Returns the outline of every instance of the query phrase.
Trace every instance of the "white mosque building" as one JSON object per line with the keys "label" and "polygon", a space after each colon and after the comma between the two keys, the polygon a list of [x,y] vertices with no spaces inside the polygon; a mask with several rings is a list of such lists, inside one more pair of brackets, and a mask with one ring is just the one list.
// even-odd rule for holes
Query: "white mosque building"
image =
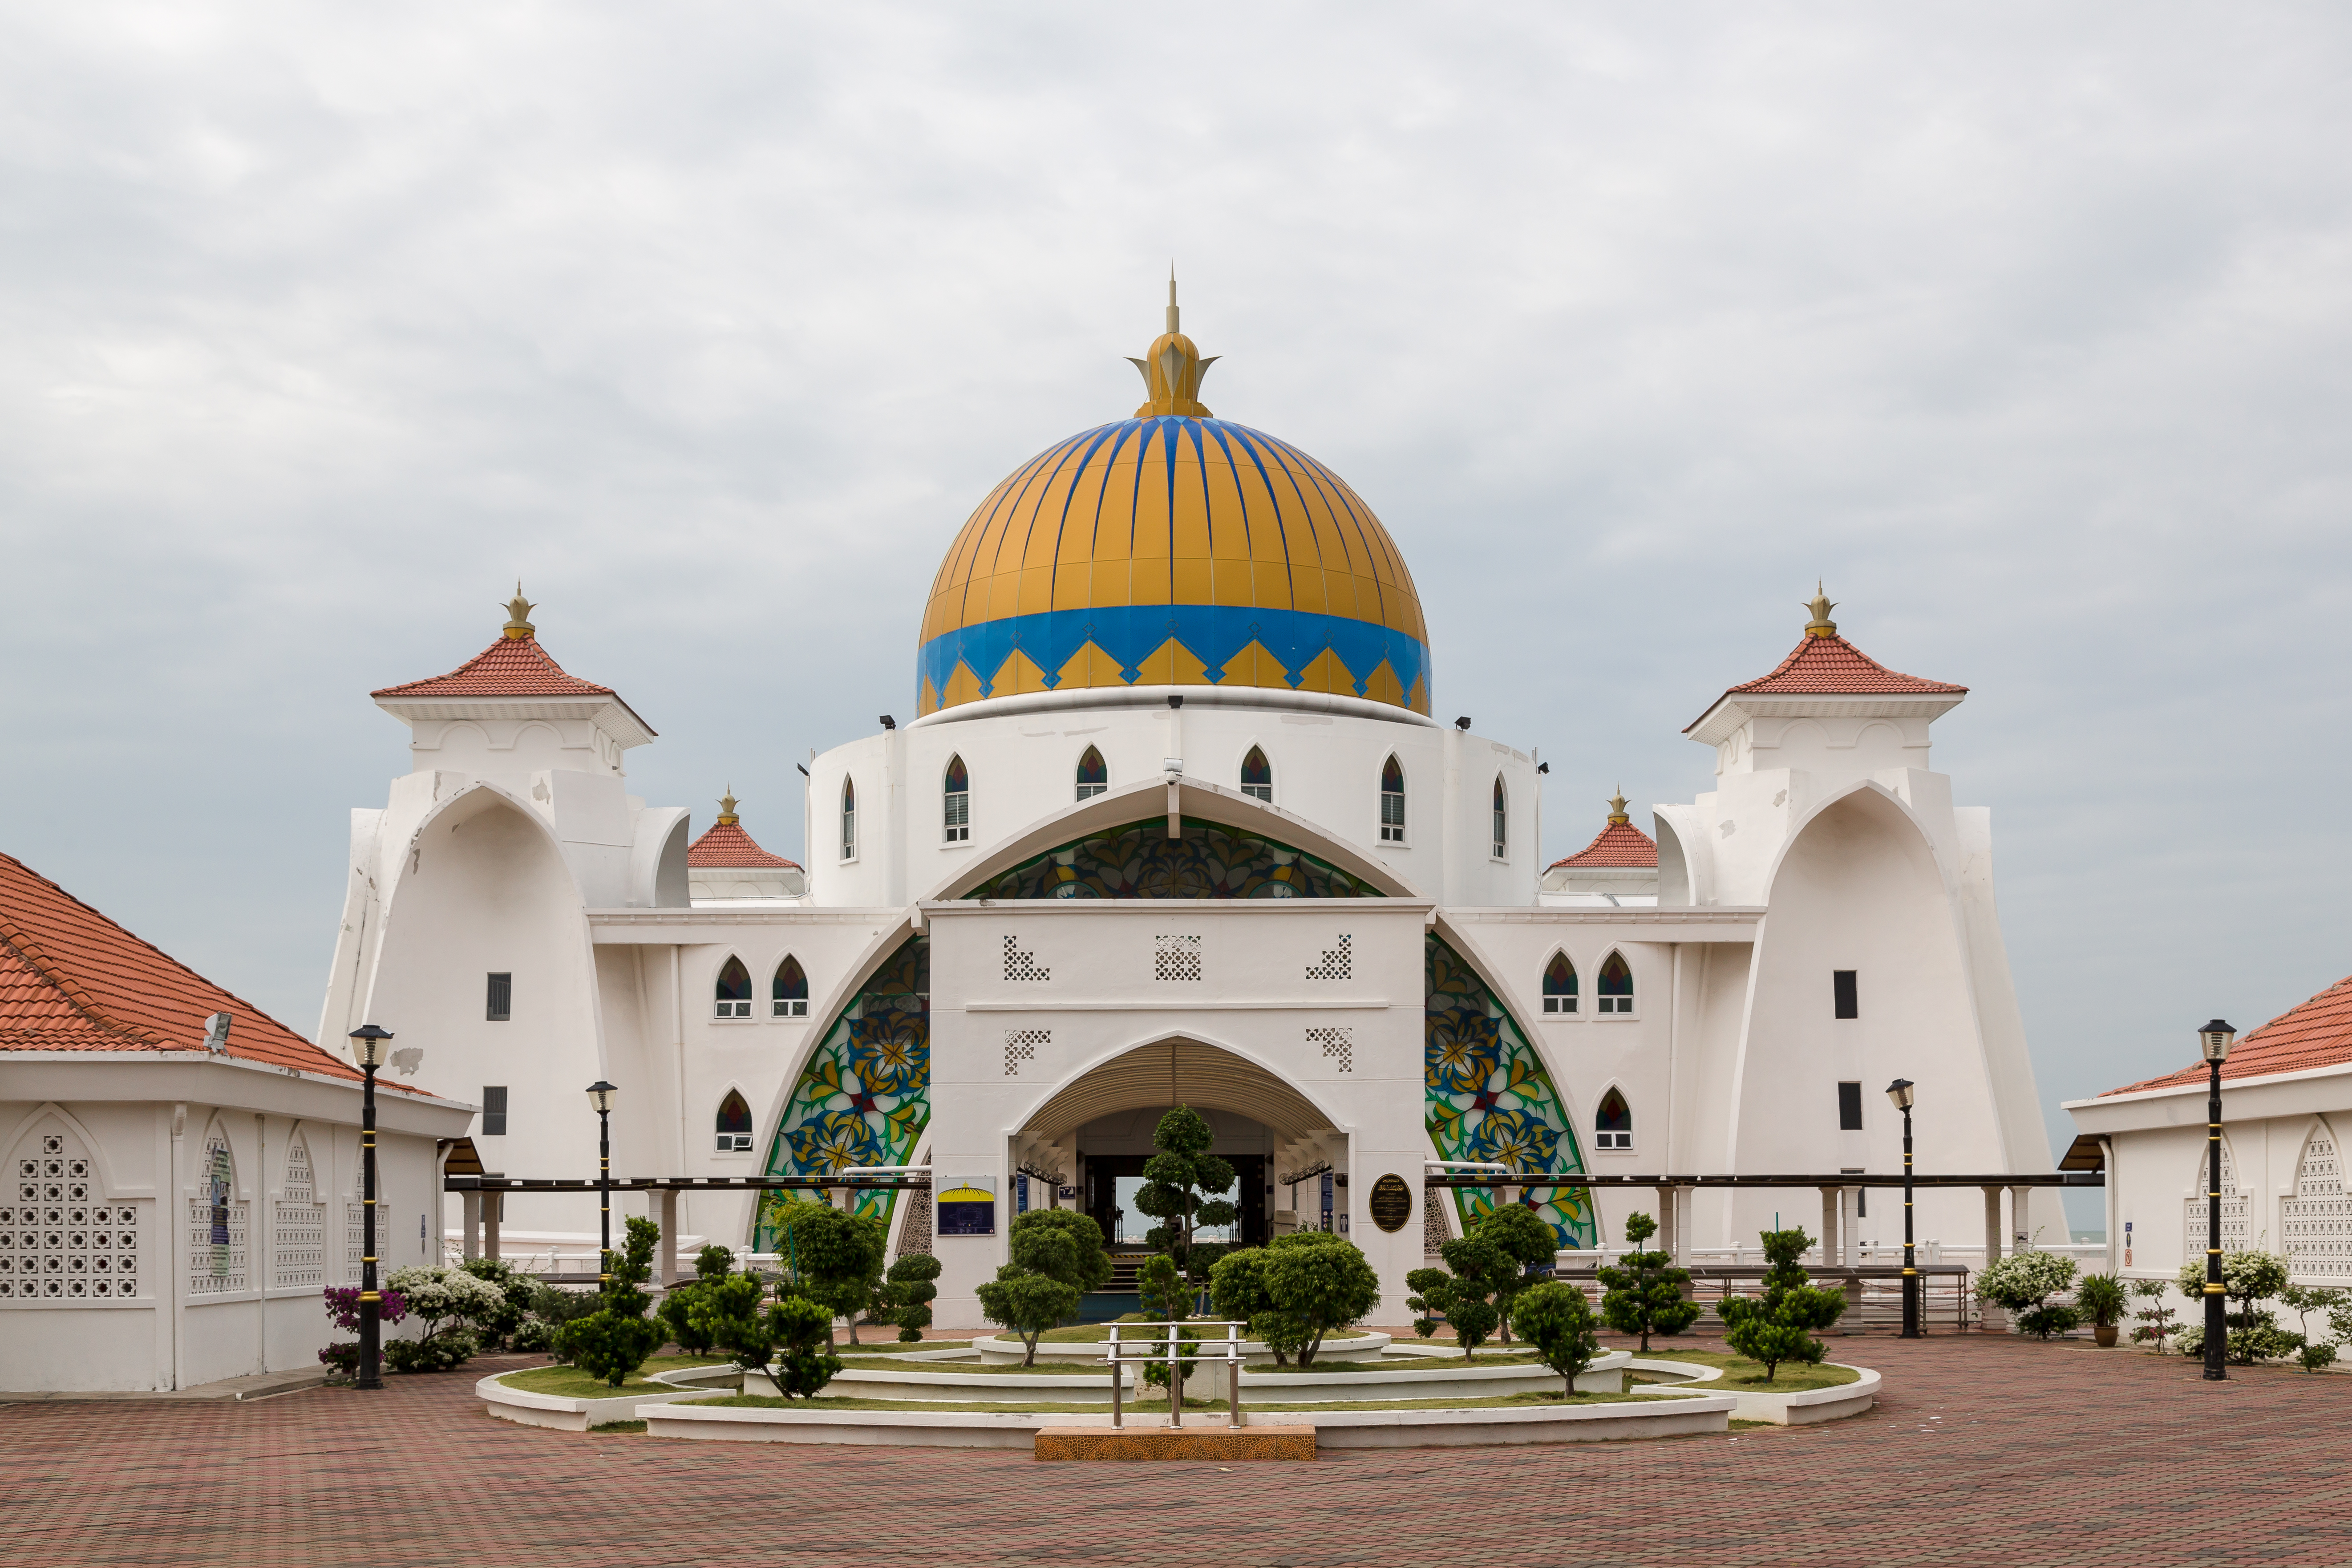
{"label": "white mosque building", "polygon": [[[630,795],[626,754],[656,733],[616,691],[563,670],[517,596],[499,639],[448,674],[372,693],[410,732],[410,765],[381,807],[353,812],[341,927],[318,1038],[333,1042],[370,1020],[425,1048],[434,1089],[482,1106],[471,1132],[487,1169],[522,1177],[593,1175],[592,1079],[617,1084],[616,1175],[829,1174],[846,1166],[929,1164],[938,1197],[866,1190],[855,1201],[890,1218],[896,1248],[941,1257],[940,1324],[968,1327],[1024,1205],[1078,1204],[1116,1239],[1140,1231],[1126,1206],[1159,1114],[1179,1100],[1207,1112],[1243,1178],[1241,1240],[1294,1222],[1345,1231],[1380,1270],[1383,1321],[1403,1321],[1404,1274],[1489,1194],[1423,1185],[1428,1161],[1494,1161],[1563,1173],[1896,1172],[1900,1128],[1881,1087],[1906,1076],[1933,1115],[1922,1171],[2046,1172],[2051,1161],[1995,908],[1989,810],[1954,805],[1949,778],[1929,769],[1930,727],[1967,689],[1887,670],[1841,636],[1823,597],[1779,665],[1714,697],[1685,731],[1715,752],[1716,788],[1655,812],[1654,843],[1615,806],[1590,849],[1548,868],[1537,856],[1546,767],[1532,751],[1435,717],[1431,638],[1402,554],[1360,496],[1321,463],[1200,403],[1204,360],[1178,326],[1172,291],[1166,330],[1139,362],[1149,395],[1134,416],[1059,441],[1011,473],[950,542],[921,617],[910,718],[816,755],[807,766],[806,869],[760,849],[731,806],[697,840],[686,811]],[[1650,1192],[1541,1186],[1523,1194],[1570,1247],[1610,1239]],[[1709,1191],[1674,1220],[1691,1244],[1753,1240],[1785,1196]],[[764,1250],[766,1200],[743,1192],[686,1194],[679,1228]],[[506,1226],[576,1232],[594,1222],[587,1199],[514,1195]],[[1922,1234],[1973,1235],[1983,1222],[1978,1193],[1922,1193]]]}

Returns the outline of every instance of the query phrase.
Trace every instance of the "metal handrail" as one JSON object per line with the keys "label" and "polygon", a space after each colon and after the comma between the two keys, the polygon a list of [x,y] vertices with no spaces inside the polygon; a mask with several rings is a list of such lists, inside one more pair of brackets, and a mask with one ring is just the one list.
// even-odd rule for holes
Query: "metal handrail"
{"label": "metal handrail", "polygon": [[[1184,1380],[1178,1364],[1223,1360],[1228,1370],[1229,1429],[1241,1429],[1244,1425],[1241,1401],[1242,1342],[1237,1334],[1245,1324],[1238,1321],[1190,1320],[1145,1322],[1110,1322],[1105,1359],[1112,1373],[1111,1398],[1114,1428],[1123,1427],[1123,1366],[1150,1364],[1164,1360],[1170,1368],[1170,1428],[1181,1429]],[[1122,1356],[1121,1328],[1168,1331],[1149,1336],[1151,1341],[1165,1340],[1168,1348],[1164,1355],[1156,1350],[1134,1356]],[[1185,1341],[1179,1336],[1178,1329],[1223,1327],[1228,1331],[1223,1341]],[[1202,1355],[1202,1349],[1213,1346],[1223,1351],[1222,1355]]]}

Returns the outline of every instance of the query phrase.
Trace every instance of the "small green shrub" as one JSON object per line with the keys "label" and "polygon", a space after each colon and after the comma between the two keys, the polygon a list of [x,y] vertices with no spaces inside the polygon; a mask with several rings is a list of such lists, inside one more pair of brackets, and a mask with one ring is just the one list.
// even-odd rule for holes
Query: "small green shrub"
{"label": "small green shrub", "polygon": [[1415,1292],[1406,1304],[1419,1314],[1413,1324],[1417,1335],[1433,1337],[1439,1316],[1453,1328],[1465,1361],[1473,1360],[1477,1346],[1494,1335],[1502,1317],[1495,1300],[1507,1290],[1515,1289],[1521,1272],[1518,1262],[1475,1226],[1468,1235],[1445,1242],[1441,1248],[1444,1269],[1423,1268],[1409,1271],[1406,1283]]}
{"label": "small green shrub", "polygon": [[922,1337],[921,1331],[934,1321],[930,1304],[938,1293],[935,1282],[943,1268],[936,1257],[926,1254],[909,1254],[896,1259],[887,1273],[883,1295],[887,1319],[898,1325],[898,1340],[902,1342],[919,1342]]}
{"label": "small green shrub", "polygon": [[394,1339],[382,1343],[383,1364],[394,1373],[421,1373],[446,1372],[461,1364],[478,1350],[478,1342],[468,1330],[447,1330],[430,1338],[415,1340]]}
{"label": "small green shrub", "polygon": [[1497,1314],[1496,1337],[1503,1345],[1510,1344],[1514,1305],[1519,1294],[1540,1279],[1529,1269],[1551,1266],[1559,1245],[1557,1234],[1524,1203],[1499,1206],[1478,1216],[1469,1228],[1485,1237],[1517,1267],[1498,1281],[1495,1302]]}
{"label": "small green shrub", "polygon": [[1763,1291],[1759,1298],[1730,1297],[1719,1303],[1717,1312],[1727,1325],[1726,1341],[1733,1350],[1764,1365],[1768,1383],[1776,1379],[1778,1366],[1786,1361],[1814,1364],[1825,1358],[1827,1346],[1807,1331],[1831,1326],[1842,1315],[1846,1304],[1842,1291],[1813,1287],[1798,1259],[1813,1240],[1800,1227],[1759,1233],[1769,1267],[1762,1279]]}
{"label": "small green shrub", "polygon": [[1563,1376],[1568,1393],[1575,1392],[1575,1380],[1599,1353],[1598,1321],[1583,1291],[1568,1282],[1554,1280],[1535,1284],[1519,1294],[1514,1311],[1523,1333],[1532,1342],[1545,1363]]}
{"label": "small green shrub", "polygon": [[764,1289],[756,1278],[744,1274],[731,1274],[709,1281],[696,1295],[690,1308],[698,1333],[730,1356],[740,1368],[766,1377],[782,1397],[814,1397],[844,1364],[824,1342],[831,1334],[832,1316],[826,1307],[794,1292],[770,1305],[763,1303]]}
{"label": "small green shrub", "polygon": [[[1678,1334],[1701,1317],[1704,1308],[1683,1294],[1692,1277],[1686,1269],[1675,1266],[1671,1253],[1661,1250],[1635,1250],[1627,1252],[1615,1266],[1602,1266],[1596,1273],[1605,1291],[1600,1308],[1608,1324],[1621,1333],[1640,1335],[1640,1351],[1647,1352],[1651,1336]],[[1623,1232],[1626,1243],[1636,1247],[1657,1232],[1656,1221],[1645,1213],[1634,1212],[1627,1217]]]}
{"label": "small green shrub", "polygon": [[604,1254],[608,1280],[598,1294],[598,1309],[555,1330],[552,1345],[559,1357],[593,1376],[604,1377],[609,1386],[619,1387],[659,1348],[665,1337],[663,1326],[645,1316],[651,1300],[641,1288],[651,1276],[652,1254],[661,1234],[653,1220],[633,1216],[627,1220],[625,1252]]}
{"label": "small green shrub", "polygon": [[2300,1351],[2298,1359],[2305,1373],[2318,1373],[2337,1360],[2337,1348],[2331,1344],[2305,1344]]}
{"label": "small green shrub", "polygon": [[1379,1279],[1361,1251],[1343,1237],[1316,1229],[1275,1237],[1265,1247],[1230,1251],[1217,1261],[1211,1273],[1211,1306],[1221,1317],[1247,1322],[1250,1336],[1267,1344],[1281,1365],[1296,1353],[1299,1366],[1311,1365],[1328,1332],[1359,1322],[1379,1304]]}
{"label": "small green shrub", "polygon": [[[2222,1255],[2221,1273],[2227,1307],[2223,1319],[2227,1327],[2225,1359],[2241,1365],[2293,1357],[2305,1345],[2305,1335],[2278,1328],[2274,1313],[2262,1307],[2262,1301],[2284,1297],[2290,1290],[2287,1260],[2282,1256],[2253,1249],[2234,1249]],[[2201,1301],[2206,1282],[2206,1264],[2192,1260],[2181,1268],[2177,1281],[2183,1294]],[[2184,1354],[2202,1355],[2204,1332],[2201,1322],[2181,1331],[2178,1342]]]}

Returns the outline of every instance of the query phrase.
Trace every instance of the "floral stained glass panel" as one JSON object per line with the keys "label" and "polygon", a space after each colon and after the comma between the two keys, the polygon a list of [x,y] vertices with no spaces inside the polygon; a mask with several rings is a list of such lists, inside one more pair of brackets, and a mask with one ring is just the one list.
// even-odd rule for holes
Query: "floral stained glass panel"
{"label": "floral stained glass panel", "polygon": [[1027,899],[1108,898],[1222,899],[1380,897],[1379,889],[1316,858],[1267,838],[1190,816],[1181,820],[1182,838],[1171,840],[1162,817],[1122,826],[1048,852],[969,891],[967,898]]}
{"label": "floral stained glass panel", "polygon": [[[764,1165],[767,1175],[829,1175],[845,1167],[912,1163],[929,1113],[929,939],[915,935],[886,960],[828,1028],[794,1085]],[[778,1243],[777,1214],[792,1196],[783,1191],[761,1194],[753,1228],[752,1249],[772,1252]],[[884,1188],[856,1191],[856,1212],[889,1217],[897,1194]]]}
{"label": "floral stained glass panel", "polygon": [[[1531,1041],[1475,972],[1433,932],[1425,946],[1425,1108],[1428,1130],[1439,1159],[1507,1163],[1516,1169],[1581,1173],[1586,1171],[1580,1144],[1557,1089]],[[1596,1241],[1589,1189],[1538,1186],[1526,1189],[1521,1200],[1552,1226],[1562,1247],[1591,1247]],[[1495,1195],[1491,1188],[1451,1188],[1464,1226],[1492,1208]]]}

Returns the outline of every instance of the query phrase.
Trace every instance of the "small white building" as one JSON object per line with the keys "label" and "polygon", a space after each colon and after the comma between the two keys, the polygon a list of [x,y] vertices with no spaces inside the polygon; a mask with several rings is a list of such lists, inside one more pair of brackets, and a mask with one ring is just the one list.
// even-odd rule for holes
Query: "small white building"
{"label": "small white building", "polygon": [[[2352,977],[2347,977],[2238,1039],[2222,1067],[2222,1245],[2284,1254],[2295,1284],[2352,1288],[2352,1199],[2345,1184],[2344,1135],[2352,1132]],[[2131,1278],[2172,1278],[2186,1261],[2203,1259],[2209,1243],[2208,1120],[2209,1068],[2200,1060],[2178,1071],[2066,1104],[2084,1140],[2097,1143],[2105,1166],[2109,1262]]]}
{"label": "small white building", "polygon": [[[1686,731],[1714,753],[1716,788],[1656,814],[1654,845],[1617,801],[1592,851],[1548,868],[1538,858],[1548,767],[1534,750],[1434,717],[1430,636],[1403,557],[1360,495],[1311,457],[1199,403],[1203,361],[1171,308],[1136,414],[1059,442],[1017,468],[948,542],[914,650],[911,718],[813,754],[803,770],[806,869],[759,849],[727,795],[719,827],[691,847],[686,811],[630,795],[625,758],[655,734],[615,691],[562,670],[517,597],[498,641],[449,673],[373,694],[409,731],[409,763],[383,806],[353,813],[344,907],[320,1037],[373,1020],[433,1049],[436,1075],[485,1106],[472,1133],[491,1173],[547,1179],[593,1175],[596,1127],[580,1090],[600,1078],[621,1087],[612,1131],[617,1176],[826,1175],[844,1166],[929,1163],[957,1212],[871,1190],[856,1201],[944,1260],[938,1321],[966,1327],[1024,1204],[1077,1203],[1118,1243],[1141,1229],[1130,1202],[1154,1119],[1177,1101],[1208,1111],[1244,1181],[1238,1240],[1325,1222],[1364,1246],[1383,1279],[1382,1321],[1403,1320],[1404,1274],[1488,1195],[1423,1188],[1425,1161],[1503,1161],[1559,1173],[1898,1172],[1900,1125],[1881,1090],[1898,1075],[1918,1083],[1925,1172],[2047,1172],[2051,1164],[1993,900],[1990,812],[1963,806],[1929,763],[1930,728],[1967,690],[1886,669],[1840,635],[1824,598],[1780,666],[1717,697]],[[1538,1186],[1524,1195],[1569,1247],[1611,1238],[1654,1192]],[[1788,1195],[1713,1190],[1668,1220],[1685,1247],[1752,1242]],[[773,1229],[745,1193],[685,1193],[680,1226],[769,1251]],[[508,1198],[508,1233],[585,1233],[593,1200],[538,1193]],[[1922,1193],[1922,1236],[1981,1234],[1977,1192]],[[1899,1205],[1862,1220],[1864,1241],[1899,1236]]]}
{"label": "small white building", "polygon": [[[11,858],[0,854],[0,1151],[7,1183],[0,1196],[0,1391],[174,1390],[247,1373],[318,1368],[318,1350],[338,1336],[324,1311],[323,1289],[360,1279],[362,1077],[356,1069],[159,952]],[[461,1136],[475,1109],[405,1087],[382,1086],[378,1095],[382,1268],[441,1260],[438,1142]]]}

